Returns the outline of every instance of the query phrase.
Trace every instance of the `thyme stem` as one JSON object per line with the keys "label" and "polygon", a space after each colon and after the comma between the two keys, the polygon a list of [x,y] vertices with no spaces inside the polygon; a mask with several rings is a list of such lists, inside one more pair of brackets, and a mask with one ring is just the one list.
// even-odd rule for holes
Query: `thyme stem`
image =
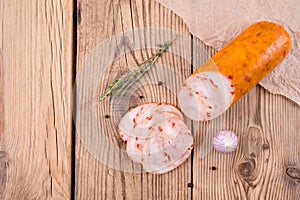
{"label": "thyme stem", "polygon": [[156,54],[140,63],[136,68],[131,71],[128,72],[122,76],[118,79],[114,80],[114,82],[108,86],[108,90],[101,96],[99,100],[100,102],[104,100],[107,97],[113,94],[116,94],[120,96],[124,94],[129,88],[148,72],[151,67],[152,67],[159,57],[161,57],[163,53],[167,51],[174,41],[175,41],[176,37],[171,41],[168,41],[163,44],[159,49]]}

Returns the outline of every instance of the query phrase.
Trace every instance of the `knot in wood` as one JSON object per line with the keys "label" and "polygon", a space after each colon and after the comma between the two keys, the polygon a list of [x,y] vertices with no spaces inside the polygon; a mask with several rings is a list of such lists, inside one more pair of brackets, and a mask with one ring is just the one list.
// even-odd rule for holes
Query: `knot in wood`
{"label": "knot in wood", "polygon": [[286,170],[287,175],[291,178],[295,180],[300,181],[300,169],[295,167],[288,167]]}
{"label": "knot in wood", "polygon": [[239,163],[238,170],[239,174],[243,177],[250,177],[252,174],[253,176],[253,174],[255,167],[255,163],[254,159],[249,159],[249,160],[240,164]]}
{"label": "knot in wood", "polygon": [[262,148],[264,149],[262,150],[266,150],[270,148],[269,144],[263,144]]}
{"label": "knot in wood", "polygon": [[3,151],[0,151],[0,159],[6,158],[8,156],[7,152]]}

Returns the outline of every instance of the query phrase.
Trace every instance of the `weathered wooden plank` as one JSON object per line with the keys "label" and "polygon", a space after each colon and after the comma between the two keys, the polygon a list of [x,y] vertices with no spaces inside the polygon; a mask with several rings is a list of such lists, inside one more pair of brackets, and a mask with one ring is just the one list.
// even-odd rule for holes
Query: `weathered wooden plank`
{"label": "weathered wooden plank", "polygon": [[71,107],[72,81],[72,26],[73,2],[65,0],[42,1],[38,0],[22,1],[11,0],[13,1],[0,1],[0,112],[0,133],[1,137],[0,146],[0,199],[68,199],[71,195],[71,151],[72,117]]}
{"label": "weathered wooden plank", "polygon": [[[94,48],[99,44],[103,43],[107,37],[112,36],[117,47],[113,49],[115,44],[108,45],[106,52],[123,52],[133,44],[129,42],[126,48],[127,40],[121,41],[114,35],[120,33],[126,34],[127,31],[135,30],[134,34],[128,40],[137,42],[143,37],[143,33],[134,29],[146,27],[158,27],[172,29],[190,38],[189,30],[178,17],[154,1],[128,1],[130,0],[98,1],[94,0],[84,1],[80,0],[78,3],[78,12],[80,17],[78,23],[78,58],[77,73],[81,73],[84,63],[88,58]],[[94,199],[189,199],[191,193],[187,185],[191,179],[191,161],[190,159],[177,169],[165,175],[157,175],[123,172],[106,167],[93,152],[92,147],[86,147],[93,143],[81,138],[83,133],[78,133],[76,145],[76,199],[85,199],[88,197]],[[172,82],[175,87],[174,92],[179,89],[179,83],[175,83],[174,75],[169,73],[166,69],[159,70],[155,67],[145,78],[144,83],[149,83],[154,82],[155,84],[145,85],[136,90],[130,101],[131,106],[147,102],[167,102],[177,105],[176,95],[166,86],[166,82]],[[154,53],[154,50],[137,49],[137,50],[122,55],[114,60],[102,77],[99,75],[97,99],[104,91],[109,83],[126,71]],[[117,129],[117,120],[113,119],[117,116],[112,115],[111,105],[109,99],[107,99],[99,104],[95,104],[98,120],[106,137],[117,145],[124,149],[124,145],[116,133]],[[189,60],[167,53],[158,62],[166,65],[175,70],[184,77],[190,74],[190,67]],[[182,44],[181,54],[187,55],[191,54],[191,47],[190,42]],[[172,39],[172,34],[168,35],[162,31],[160,35],[156,34],[154,38],[159,38],[163,41]],[[88,103],[88,94],[87,92],[77,96],[76,101],[81,100]],[[160,45],[154,40],[147,39],[141,42],[153,46]],[[92,70],[88,71],[82,77],[86,77],[86,81],[90,80],[92,74],[97,72]],[[89,61],[96,64],[98,59],[104,59],[108,56],[98,55]],[[89,123],[88,120],[77,118],[79,125],[83,123]],[[99,142],[96,146],[100,152],[104,151]],[[152,77],[156,75],[160,75],[161,80]],[[129,105],[124,104],[124,109]],[[78,106],[82,102],[77,102]],[[116,155],[114,159],[119,159]],[[112,150],[110,155],[113,156]]]}
{"label": "weathered wooden plank", "polygon": [[[118,199],[122,198],[131,199],[135,198],[144,199],[188,199],[192,197],[196,199],[278,199],[299,199],[299,139],[296,134],[299,130],[299,107],[283,97],[270,94],[260,87],[256,87],[227,112],[220,117],[209,122],[201,123],[194,122],[192,128],[196,138],[195,154],[193,158],[173,172],[160,176],[145,174],[124,173],[107,167],[99,162],[79,136],[76,142],[76,198],[81,199],[89,198],[96,199]],[[188,35],[189,33],[183,22],[174,14],[152,1],[117,1],[79,1],[78,8],[78,61],[77,70],[80,71],[82,65],[94,48],[108,37],[136,28],[147,27],[167,27]],[[99,77],[98,96],[102,94],[107,85],[138,62],[150,55],[153,51],[138,50],[116,58],[103,77]],[[210,141],[215,132],[226,128],[237,132],[241,142],[236,154],[223,155],[213,151],[209,154],[211,147],[208,142],[203,146],[204,141]],[[130,101],[131,105],[135,105],[150,101],[166,101],[177,105],[176,96],[163,87],[155,86],[144,86],[136,91]],[[95,106],[99,122],[106,136],[117,145],[124,149],[124,144],[119,140],[116,134],[116,123],[111,113],[109,100]],[[187,76],[190,72],[186,62],[172,54],[168,54],[159,62],[164,64],[169,63]],[[115,39],[121,49],[107,48],[107,52],[112,51],[126,51],[122,44],[127,42]],[[194,63],[199,52],[193,45],[193,55],[191,59]],[[194,186],[192,190],[187,190],[187,184],[192,180]],[[194,67],[200,66],[205,60],[200,59],[195,63]],[[189,47],[182,45],[183,51],[190,51]],[[209,54],[215,53],[212,49],[206,48]],[[88,78],[93,71],[84,74]],[[175,89],[180,83],[174,82]],[[85,99],[84,95],[75,99]],[[91,60],[97,63],[96,56]],[[146,76],[149,82],[152,76]],[[101,151],[101,145],[95,146]],[[89,123],[83,119],[81,123]],[[137,34],[136,39],[142,37]],[[154,70],[154,74],[159,72]]]}

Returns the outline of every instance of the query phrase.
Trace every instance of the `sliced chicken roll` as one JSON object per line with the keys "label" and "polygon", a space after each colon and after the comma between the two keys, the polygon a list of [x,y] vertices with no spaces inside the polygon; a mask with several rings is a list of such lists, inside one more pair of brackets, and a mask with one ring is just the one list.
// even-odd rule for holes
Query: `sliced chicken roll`
{"label": "sliced chicken roll", "polygon": [[156,123],[161,121],[169,117],[178,117],[179,119],[183,119],[181,112],[175,107],[171,105],[163,103],[148,103],[129,110],[121,120],[119,124],[119,133],[121,138],[125,141],[127,141],[129,137],[137,137],[135,136],[143,137],[147,135],[148,129],[151,129]]}
{"label": "sliced chicken roll", "polygon": [[137,107],[129,111],[121,120],[119,126],[119,133],[122,139],[127,142],[126,147],[128,155],[134,162],[141,163],[146,171],[159,174],[165,173],[174,169],[184,162],[189,156],[193,147],[193,137],[187,126],[183,123],[183,117],[179,110],[175,107],[167,104],[157,103],[149,103]]}
{"label": "sliced chicken roll", "polygon": [[166,169],[171,170],[177,167],[186,160],[187,157],[185,155],[188,150],[193,146],[193,137],[183,121],[176,119],[168,119],[163,121],[161,126],[157,127],[158,132],[146,142],[143,148],[142,163],[146,171],[156,173],[165,173]]}

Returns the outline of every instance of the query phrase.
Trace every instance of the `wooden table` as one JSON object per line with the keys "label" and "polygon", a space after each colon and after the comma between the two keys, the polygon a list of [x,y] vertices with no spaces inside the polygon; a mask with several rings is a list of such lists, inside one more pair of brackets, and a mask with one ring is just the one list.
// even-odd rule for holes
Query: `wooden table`
{"label": "wooden table", "polygon": [[[131,173],[115,170],[105,166],[87,150],[74,126],[72,106],[76,107],[85,96],[73,96],[74,81],[83,64],[94,48],[110,36],[145,27],[157,27],[171,29],[196,41],[202,43],[191,35],[187,26],[176,14],[165,8],[153,0],[138,1],[134,0],[114,0],[110,1],[98,0],[54,0],[50,1],[40,0],[19,1],[15,0],[0,0],[0,7],[0,199],[170,199],[284,199],[293,200],[300,199],[300,107],[283,96],[271,94],[260,86],[256,87],[219,118],[209,122],[201,123],[186,120],[195,137],[195,147],[193,155],[182,165],[172,172],[162,175],[154,175],[146,173]],[[106,78],[99,83],[98,97],[112,80],[154,53],[155,49],[144,49],[122,54],[123,48],[118,48],[122,55],[117,57],[106,72]],[[199,151],[214,132],[225,128],[237,132],[240,142],[237,150],[234,154],[224,155],[213,151],[199,159]],[[178,105],[175,95],[162,84],[149,85],[138,89],[129,102],[133,105],[154,101],[162,101]],[[108,99],[95,107],[101,126],[105,131],[107,138],[123,148],[125,146],[116,135],[116,126],[110,114],[110,103]],[[158,62],[172,67],[186,78],[196,66],[189,65],[192,61],[170,53],[166,53]],[[182,44],[182,52],[199,53],[190,45]],[[212,48],[203,46],[210,56],[216,52]],[[166,78],[173,78],[173,74],[166,74]],[[178,88],[181,83],[174,83],[174,87]],[[89,123],[77,118],[80,123]],[[161,35],[166,38],[170,36]]]}

